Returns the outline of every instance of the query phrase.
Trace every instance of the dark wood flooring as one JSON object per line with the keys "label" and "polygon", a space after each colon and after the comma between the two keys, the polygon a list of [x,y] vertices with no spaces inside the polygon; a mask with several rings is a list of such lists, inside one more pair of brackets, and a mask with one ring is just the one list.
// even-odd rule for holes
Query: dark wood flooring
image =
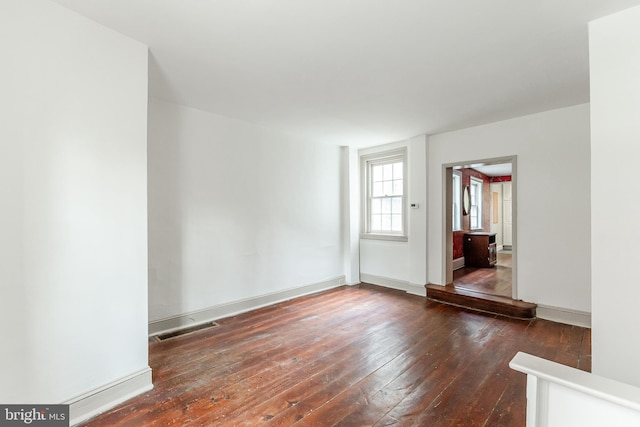
{"label": "dark wood flooring", "polygon": [[489,426],[525,426],[525,375],[511,370],[507,364],[519,350],[588,371],[591,365],[590,330],[542,320],[517,320],[480,313],[438,303],[400,291],[364,284],[321,292],[218,321],[219,326],[148,345],[155,388],[87,422],[87,426]]}
{"label": "dark wood flooring", "polygon": [[512,254],[499,252],[497,258],[497,265],[490,268],[482,268],[464,267],[453,272],[453,286],[460,288],[491,295],[502,296],[512,298]]}

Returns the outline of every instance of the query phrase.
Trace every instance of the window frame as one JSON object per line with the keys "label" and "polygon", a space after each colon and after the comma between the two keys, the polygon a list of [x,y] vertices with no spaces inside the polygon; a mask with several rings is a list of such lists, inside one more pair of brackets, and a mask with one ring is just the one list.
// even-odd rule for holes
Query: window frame
{"label": "window frame", "polygon": [[[361,180],[362,195],[361,210],[361,228],[360,237],[366,239],[390,240],[395,241],[408,241],[408,181],[407,148],[401,148],[392,150],[364,155],[360,157]],[[402,214],[401,225],[401,230],[397,232],[391,231],[373,231],[371,228],[371,203],[374,196],[372,195],[373,187],[372,167],[386,164],[402,162],[402,196],[392,195],[382,197],[401,197]]]}
{"label": "window frame", "polygon": [[[470,177],[470,206],[469,215],[470,219],[469,224],[470,230],[483,230],[483,214],[482,210],[483,194],[482,196],[484,182],[480,179],[475,177]],[[474,187],[478,188],[478,194],[475,195],[475,201],[480,203],[474,204]],[[473,222],[473,219],[474,216],[477,218],[477,223],[475,228]],[[477,209],[477,215],[472,215],[474,207]]]}

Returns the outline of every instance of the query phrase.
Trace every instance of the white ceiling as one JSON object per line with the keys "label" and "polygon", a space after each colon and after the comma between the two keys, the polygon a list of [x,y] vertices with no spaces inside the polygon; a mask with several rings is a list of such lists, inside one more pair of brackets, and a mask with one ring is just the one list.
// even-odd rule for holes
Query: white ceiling
{"label": "white ceiling", "polygon": [[345,145],[363,146],[396,141],[425,133],[432,134],[589,101],[587,23],[592,20],[640,4],[638,0],[230,0],[54,0],[59,3],[150,46],[150,95],[163,99],[316,140]]}
{"label": "white ceiling", "polygon": [[504,164],[499,164],[477,165],[471,165],[470,167],[490,177],[507,176],[512,176],[512,163],[506,163]]}

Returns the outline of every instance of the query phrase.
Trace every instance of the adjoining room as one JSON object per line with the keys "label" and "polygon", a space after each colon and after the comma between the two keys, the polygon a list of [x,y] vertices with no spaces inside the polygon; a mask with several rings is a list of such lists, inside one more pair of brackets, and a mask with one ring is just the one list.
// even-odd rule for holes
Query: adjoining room
{"label": "adjoining room", "polygon": [[627,271],[638,260],[637,233],[628,220],[640,216],[640,199],[630,196],[636,171],[621,164],[640,157],[640,0],[481,2],[334,0],[285,1],[7,0],[0,2],[2,118],[0,129],[0,261],[0,320],[6,325],[0,361],[0,424],[47,414],[67,425],[452,425],[567,426],[640,425],[640,378],[636,312],[640,289]]}

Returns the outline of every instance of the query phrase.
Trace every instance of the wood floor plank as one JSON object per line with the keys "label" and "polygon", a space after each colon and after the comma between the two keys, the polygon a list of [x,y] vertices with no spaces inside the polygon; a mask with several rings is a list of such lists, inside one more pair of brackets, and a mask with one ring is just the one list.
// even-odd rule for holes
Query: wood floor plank
{"label": "wood floor plank", "polygon": [[313,294],[217,321],[217,326],[149,345],[149,363],[153,370],[154,389],[88,421],[85,426],[345,426],[422,425],[525,426],[525,376],[508,368],[508,362],[517,351],[523,351],[586,370],[591,366],[590,330],[541,320],[516,320],[484,314],[441,304],[397,290],[362,284]]}
{"label": "wood floor plank", "polygon": [[[261,337],[257,340],[248,340],[243,336],[234,337],[226,345],[233,350],[234,358],[211,369],[202,368],[197,382],[206,384],[214,396],[207,398],[196,393],[192,396],[186,388],[193,388],[193,382],[184,382],[181,394],[191,413],[195,412],[194,421],[199,419],[202,412],[209,412],[213,408],[212,401],[219,408],[224,403],[225,411],[218,411],[226,418],[232,418],[239,407],[243,408],[262,398],[261,389],[273,390],[284,386],[282,378],[285,373],[296,370],[309,359],[318,361],[322,359],[324,349],[330,349],[338,345],[350,345],[343,335],[357,337],[353,330],[361,332],[368,323],[370,332],[381,328],[385,325],[381,322],[374,322],[362,316],[357,316],[358,311],[351,313],[352,321],[346,322],[349,311],[344,305],[339,314],[328,312],[318,316],[318,319],[326,317],[314,327],[307,322],[303,327],[287,318],[287,322],[280,327],[284,330],[281,334],[274,328],[266,339],[262,329],[255,330]],[[360,303],[367,306],[372,312],[381,307],[373,299],[363,298]],[[300,349],[303,343],[315,340],[320,341],[316,346]],[[283,346],[281,340],[286,340],[289,345]],[[247,390],[254,392],[247,397]],[[214,417],[210,420],[218,422],[218,418]],[[323,339],[317,340],[325,334]],[[225,363],[231,366],[224,367]]]}
{"label": "wood floor plank", "polygon": [[[393,327],[392,323],[382,322],[379,326],[368,330],[368,333],[356,341],[343,343],[347,346],[330,345],[326,352],[319,352],[317,347],[308,350],[314,357],[309,364],[294,372],[291,372],[284,377],[289,381],[280,381],[276,390],[284,390],[284,393],[275,394],[270,398],[266,397],[256,403],[248,413],[244,407],[232,414],[227,414],[227,420],[231,417],[244,419],[236,421],[238,425],[255,420],[273,420],[279,412],[296,406],[301,400],[301,396],[290,393],[290,389],[301,385],[306,390],[313,390],[312,386],[306,384],[300,378],[313,378],[319,375],[325,380],[321,382],[321,391],[326,391],[328,382],[338,380],[345,371],[352,376],[358,371],[351,366],[360,367],[367,364],[375,363],[376,358],[385,359],[389,358],[388,347],[399,345],[402,338],[392,333]],[[367,348],[368,354],[364,355],[362,349]],[[408,313],[397,313],[397,316],[401,316]],[[274,390],[273,386],[268,386],[268,390]],[[301,408],[297,407],[296,412]],[[352,381],[350,377],[347,381]]]}
{"label": "wood floor plank", "polygon": [[[377,389],[366,383],[357,385],[364,392],[362,397],[344,395],[343,400],[347,403],[345,411],[347,415],[336,425],[372,425],[380,418],[388,412],[420,385],[423,373],[432,369],[438,369],[438,362],[459,348],[458,343],[448,343],[452,334],[461,333],[467,339],[479,342],[483,340],[491,324],[484,322],[473,324],[465,322],[457,325],[442,329],[440,334],[429,338],[413,357],[417,361],[403,372],[397,372],[394,380]],[[359,406],[356,408],[352,407],[355,402]]]}
{"label": "wood floor plank", "polygon": [[519,403],[526,398],[526,380],[521,373],[510,371],[504,374],[504,388],[494,407],[490,412],[483,426],[490,427],[507,427],[523,425],[523,420],[526,420],[526,410],[525,406]]}
{"label": "wood floor plank", "polygon": [[[474,381],[469,376],[467,372],[469,368],[480,355],[483,349],[499,331],[502,323],[496,320],[496,326],[492,327],[488,323],[486,328],[479,330],[479,336],[459,337],[453,335],[449,343],[444,346],[446,356],[443,365],[434,365],[433,372],[429,372],[430,367],[426,365],[425,370],[428,374],[423,382],[385,416],[386,420],[382,424],[390,424],[394,420],[400,425],[413,425],[420,416],[424,417],[423,412],[428,409],[428,414],[437,415],[441,409],[442,400],[447,398],[447,391],[453,386],[456,393],[468,390],[465,386],[455,388],[457,381],[462,380],[462,384]],[[467,347],[467,339],[472,343],[472,351],[464,351]],[[484,372],[472,372],[473,375],[484,375]],[[461,341],[464,345],[461,352],[460,345]]]}
{"label": "wood floor plank", "polygon": [[[489,412],[495,405],[501,395],[504,384],[504,374],[500,373],[505,368],[504,363],[514,356],[511,346],[521,333],[517,330],[510,329],[508,334],[493,334],[485,343],[484,348],[478,350],[477,356],[468,363],[437,397],[420,415],[413,420],[413,425],[417,426],[428,425],[476,425],[481,426],[485,424]],[[464,387],[469,383],[474,384],[473,390],[469,390]],[[504,332],[506,326],[503,322],[500,332]]]}

